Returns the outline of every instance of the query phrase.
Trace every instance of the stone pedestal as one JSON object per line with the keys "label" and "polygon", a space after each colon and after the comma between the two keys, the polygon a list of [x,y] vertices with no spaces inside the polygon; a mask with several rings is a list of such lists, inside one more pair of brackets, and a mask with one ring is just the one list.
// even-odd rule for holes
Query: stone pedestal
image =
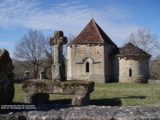
{"label": "stone pedestal", "polygon": [[75,95],[72,100],[72,105],[76,106],[87,105],[89,104],[90,100],[90,95],[88,94],[84,95]]}
{"label": "stone pedestal", "polygon": [[35,104],[48,103],[49,101],[49,94],[45,93],[37,93],[33,94],[27,94],[25,99],[25,103],[31,103]]}
{"label": "stone pedestal", "polygon": [[52,79],[55,80],[59,80],[64,81],[65,79],[65,65],[63,64],[53,64],[52,67]]}

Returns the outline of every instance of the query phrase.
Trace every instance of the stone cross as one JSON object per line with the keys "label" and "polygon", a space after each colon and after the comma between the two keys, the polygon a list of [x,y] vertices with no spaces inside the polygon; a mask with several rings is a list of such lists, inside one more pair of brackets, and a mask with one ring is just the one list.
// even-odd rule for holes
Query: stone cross
{"label": "stone cross", "polygon": [[65,66],[64,62],[63,49],[63,45],[66,44],[67,44],[67,38],[64,36],[62,31],[56,31],[55,33],[54,31],[54,35],[53,38],[50,38],[50,45],[53,45],[54,53],[53,51],[54,55],[53,53],[54,62],[52,66],[52,79],[54,80],[58,80],[62,81],[65,80]]}

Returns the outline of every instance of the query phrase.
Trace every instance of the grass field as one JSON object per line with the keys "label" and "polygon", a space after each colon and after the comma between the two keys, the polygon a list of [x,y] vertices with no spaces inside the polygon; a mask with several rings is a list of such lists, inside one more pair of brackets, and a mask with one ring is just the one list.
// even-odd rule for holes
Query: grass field
{"label": "grass field", "polygon": [[[155,83],[143,84],[129,83],[131,84],[121,83],[108,83],[106,84],[97,84],[96,83],[94,92],[91,95],[91,104],[96,105],[104,105],[115,106],[113,105],[120,106],[160,106],[160,84]],[[23,102],[25,95],[25,93],[21,90],[22,84],[15,84],[15,93],[14,102]],[[72,97],[68,95],[59,95],[55,94],[57,95],[50,95],[50,100],[56,102],[66,102],[66,103],[71,100]]]}

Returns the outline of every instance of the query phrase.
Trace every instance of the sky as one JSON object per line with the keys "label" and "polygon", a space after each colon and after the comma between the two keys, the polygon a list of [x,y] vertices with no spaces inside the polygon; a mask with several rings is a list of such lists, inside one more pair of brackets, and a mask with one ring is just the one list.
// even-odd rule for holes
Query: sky
{"label": "sky", "polygon": [[154,34],[160,37],[160,0],[0,0],[0,48],[4,48],[8,50],[13,58],[14,56],[14,50],[15,46],[22,38],[26,34],[29,29],[34,29],[42,31],[46,36],[53,36],[54,30],[62,30],[67,37],[74,35],[74,36],[78,35],[81,31],[92,18],[96,19],[95,20],[112,40],[115,43],[119,46],[122,46],[127,40],[130,34],[136,32],[138,29],[143,28],[150,30]]}

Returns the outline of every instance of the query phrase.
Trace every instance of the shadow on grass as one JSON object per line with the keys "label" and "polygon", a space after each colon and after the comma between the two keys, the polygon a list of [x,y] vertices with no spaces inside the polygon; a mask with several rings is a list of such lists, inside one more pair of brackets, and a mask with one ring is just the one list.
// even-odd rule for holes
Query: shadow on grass
{"label": "shadow on grass", "polygon": [[146,99],[146,96],[128,96],[124,97],[119,97],[113,98],[99,99],[91,100],[91,103],[89,104],[93,105],[97,105],[102,106],[100,105],[107,106],[121,106],[122,105],[121,100],[124,99]]}
{"label": "shadow on grass", "polygon": [[99,99],[91,100],[90,105],[94,105],[103,106],[121,106],[121,100],[117,98],[110,98],[108,99]]}
{"label": "shadow on grass", "polygon": [[[2,109],[3,105],[1,105],[0,113],[19,112],[26,111],[38,110],[41,111],[47,111],[53,109],[57,110],[66,108],[70,107],[74,107],[71,104],[72,99],[61,99],[59,100],[50,100],[49,103],[43,104],[30,104],[19,102],[15,102],[8,104],[11,105],[15,105],[16,109]],[[112,98],[98,99],[94,99],[90,101],[90,105],[105,106],[121,106],[122,104],[121,99],[146,99],[146,96],[127,96],[125,97],[120,97]],[[20,106],[16,106],[16,105],[18,105]],[[29,108],[30,106],[31,108],[31,109]]]}
{"label": "shadow on grass", "polygon": [[[121,100],[117,98],[112,98],[114,99],[110,98],[112,99],[100,99],[90,100],[90,105],[94,105],[103,106],[101,105],[106,106],[120,106],[121,104]],[[65,105],[71,105],[71,101],[73,100],[69,99],[62,99],[60,100],[53,100],[49,102],[50,104]]]}

